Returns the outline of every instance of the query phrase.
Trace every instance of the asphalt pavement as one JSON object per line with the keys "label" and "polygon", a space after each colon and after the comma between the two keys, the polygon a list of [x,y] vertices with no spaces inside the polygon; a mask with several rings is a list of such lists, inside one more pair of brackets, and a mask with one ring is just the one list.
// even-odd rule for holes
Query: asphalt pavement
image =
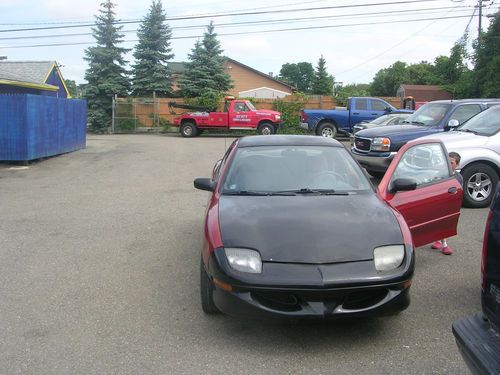
{"label": "asphalt pavement", "polygon": [[455,319],[480,312],[480,256],[487,209],[463,209],[459,225],[459,235],[448,240],[456,252],[449,257],[427,247],[417,248],[416,271],[411,292],[412,300],[409,309],[394,317],[353,320],[306,322],[268,322],[204,315],[200,307],[198,280],[202,225],[207,193],[193,189],[192,180],[197,177],[208,177],[216,160],[222,156],[232,139],[219,136],[206,136],[190,139],[170,135],[89,135],[86,149],[32,163],[27,167],[0,163],[0,374],[361,374],[468,374],[454,341],[450,326]]}

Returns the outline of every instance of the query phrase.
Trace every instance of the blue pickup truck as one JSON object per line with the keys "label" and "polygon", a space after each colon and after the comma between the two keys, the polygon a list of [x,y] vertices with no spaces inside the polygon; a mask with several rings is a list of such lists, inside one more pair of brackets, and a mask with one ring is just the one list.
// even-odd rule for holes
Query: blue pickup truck
{"label": "blue pickup truck", "polygon": [[459,100],[443,100],[430,102],[424,105],[411,115],[400,125],[392,125],[388,127],[378,127],[359,131],[355,134],[351,151],[354,157],[371,175],[379,177],[385,173],[394,156],[401,147],[409,141],[424,136],[446,131],[463,123],[473,116],[489,107],[500,103],[500,99],[463,99]]}
{"label": "blue pickup truck", "polygon": [[300,111],[300,126],[309,131],[321,136],[333,138],[339,133],[348,135],[352,134],[353,126],[365,120],[369,121],[388,113],[411,113],[414,111],[408,110],[400,110],[383,100],[378,98],[362,97],[350,97],[348,101],[346,109],[334,109],[330,110],[312,109],[304,109]]}

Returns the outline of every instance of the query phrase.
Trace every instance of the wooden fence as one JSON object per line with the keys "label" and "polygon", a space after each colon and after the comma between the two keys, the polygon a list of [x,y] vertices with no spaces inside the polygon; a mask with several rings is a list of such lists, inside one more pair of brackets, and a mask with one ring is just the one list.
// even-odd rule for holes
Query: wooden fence
{"label": "wooden fence", "polygon": [[[141,128],[151,129],[160,127],[162,119],[171,125],[173,122],[174,118],[187,111],[182,109],[169,107],[169,102],[174,102],[178,104],[185,104],[186,100],[182,98],[116,98],[114,106],[114,116],[115,130],[134,131]],[[328,96],[318,96],[314,95],[305,97],[303,108],[308,109],[332,109],[336,108],[336,103],[335,98]],[[296,100],[292,95],[281,99],[258,99],[252,98],[252,102],[257,109],[275,109],[275,105],[278,100],[289,102]],[[384,99],[397,108],[401,108],[400,98],[391,97]],[[222,111],[224,103],[220,101],[218,110]]]}

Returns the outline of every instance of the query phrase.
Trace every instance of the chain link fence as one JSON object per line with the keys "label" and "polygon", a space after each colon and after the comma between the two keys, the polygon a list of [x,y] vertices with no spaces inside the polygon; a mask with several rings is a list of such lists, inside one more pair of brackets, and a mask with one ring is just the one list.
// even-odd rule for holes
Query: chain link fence
{"label": "chain link fence", "polygon": [[114,97],[113,102],[112,133],[121,133],[160,132],[167,125],[166,120],[161,118],[160,113],[160,99],[154,98],[118,98]]}

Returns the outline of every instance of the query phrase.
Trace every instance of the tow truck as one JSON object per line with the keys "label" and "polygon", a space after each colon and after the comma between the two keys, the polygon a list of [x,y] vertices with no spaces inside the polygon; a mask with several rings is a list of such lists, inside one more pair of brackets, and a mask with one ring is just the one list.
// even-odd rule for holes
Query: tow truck
{"label": "tow truck", "polygon": [[224,112],[218,112],[213,108],[208,108],[183,104],[178,104],[175,102],[169,102],[169,107],[174,108],[192,109],[196,111],[184,113],[174,119],[174,126],[177,126],[182,136],[187,138],[194,137],[200,134],[205,130],[215,129],[230,130],[257,130],[258,134],[263,135],[268,135],[275,134],[281,125],[281,113],[276,111],[268,110],[257,110],[250,101],[237,99],[232,96],[225,96]]}

